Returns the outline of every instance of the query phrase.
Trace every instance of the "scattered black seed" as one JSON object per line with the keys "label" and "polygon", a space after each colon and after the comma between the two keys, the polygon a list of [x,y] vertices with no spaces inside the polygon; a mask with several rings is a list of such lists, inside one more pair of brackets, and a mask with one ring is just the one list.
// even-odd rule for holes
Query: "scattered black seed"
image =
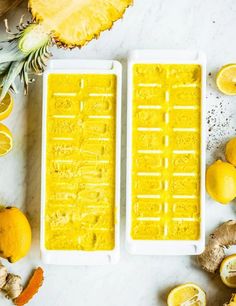
{"label": "scattered black seed", "polygon": [[[213,105],[211,109],[208,110],[207,115],[207,120],[206,120],[208,127],[208,136],[207,151],[215,150],[220,150],[224,144],[225,139],[232,136],[232,133],[236,132],[236,128],[234,124],[232,125],[234,119],[233,112],[229,113],[229,106],[230,102],[225,100],[223,97],[217,96],[215,98],[219,101]],[[214,94],[211,92],[207,95],[211,96]]]}

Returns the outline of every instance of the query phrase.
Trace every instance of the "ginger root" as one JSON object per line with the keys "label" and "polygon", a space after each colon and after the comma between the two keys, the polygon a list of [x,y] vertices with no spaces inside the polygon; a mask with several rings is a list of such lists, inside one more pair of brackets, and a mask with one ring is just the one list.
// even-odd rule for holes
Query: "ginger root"
{"label": "ginger root", "polygon": [[228,248],[228,247],[236,244],[236,220],[230,220],[220,225],[209,237],[209,239],[204,252],[200,255],[198,256],[198,260],[203,269],[204,269],[209,272],[214,273],[219,267],[222,261],[225,256],[224,248]]}
{"label": "ginger root", "polygon": [[4,285],[5,285],[7,276],[7,269],[0,261],[0,288],[1,290]]}
{"label": "ginger root", "polygon": [[236,294],[232,294],[231,298],[229,303],[226,303],[222,306],[236,306]]}
{"label": "ginger root", "polygon": [[5,285],[4,285],[2,289],[5,293],[5,296],[10,299],[14,299],[18,297],[22,291],[23,289],[23,287],[21,283],[21,278],[20,276],[9,273],[7,276]]}
{"label": "ginger root", "polygon": [[3,292],[8,299],[12,299],[15,305],[20,306],[27,304],[30,299],[37,293],[39,289],[42,285],[44,277],[43,276],[43,272],[42,268],[38,267],[39,268],[35,269],[33,274],[27,286],[26,286],[23,291],[23,287],[21,283],[21,277],[7,272],[7,268],[0,262],[0,291]]}

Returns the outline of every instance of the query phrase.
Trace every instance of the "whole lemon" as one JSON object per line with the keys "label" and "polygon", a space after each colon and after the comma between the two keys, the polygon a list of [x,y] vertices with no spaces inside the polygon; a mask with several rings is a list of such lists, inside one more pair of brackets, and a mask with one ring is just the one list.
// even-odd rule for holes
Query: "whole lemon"
{"label": "whole lemon", "polygon": [[26,217],[18,208],[14,207],[1,207],[0,210],[0,257],[6,258],[9,262],[13,263],[17,261],[26,255],[30,249],[31,243],[31,228],[29,223]]}
{"label": "whole lemon", "polygon": [[236,166],[236,138],[232,138],[226,145],[226,148],[225,153],[227,161],[229,162],[235,166]]}
{"label": "whole lemon", "polygon": [[222,160],[218,160],[215,162],[210,166],[208,168],[206,172],[206,188],[209,195],[215,200],[223,204],[226,204],[231,201],[236,197],[236,170],[233,165],[229,163],[221,161]]}

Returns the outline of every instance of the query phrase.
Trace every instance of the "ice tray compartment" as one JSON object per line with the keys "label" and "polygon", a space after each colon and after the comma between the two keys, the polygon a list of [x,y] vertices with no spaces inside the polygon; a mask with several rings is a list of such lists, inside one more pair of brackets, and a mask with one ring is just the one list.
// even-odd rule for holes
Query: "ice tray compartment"
{"label": "ice tray compartment", "polygon": [[[135,206],[140,197],[144,200],[151,197],[160,198],[162,205],[158,215],[151,211],[143,217],[136,215],[136,208],[132,209],[132,239],[185,239],[190,240],[199,238],[199,190],[198,185],[200,170],[198,159],[200,148],[200,106],[201,96],[199,95],[197,103],[188,106],[176,104],[176,96],[172,93],[178,89],[182,100],[189,99],[189,88],[200,91],[201,77],[201,69],[200,65],[181,64],[177,65],[157,64],[134,64],[133,69],[133,118],[133,157],[135,161],[132,168],[133,204]],[[188,202],[186,201],[189,197],[195,200],[195,214],[186,217],[186,213],[175,215],[175,199],[180,200],[183,207],[188,211]],[[194,171],[181,167],[185,162],[184,157],[178,159],[178,155],[183,155],[188,150]],[[139,168],[139,161],[145,161],[142,172]],[[146,221],[149,232],[148,235],[145,227]],[[144,100],[144,104],[139,99],[140,95]],[[176,164],[180,166],[179,169],[174,169]],[[150,108],[146,100],[151,102]],[[159,169],[152,169],[157,166],[160,165]],[[193,94],[190,100],[195,99]],[[156,104],[153,103],[154,96]],[[161,91],[162,96],[158,95]]]}
{"label": "ice tray compartment", "polygon": [[[127,246],[132,253],[155,254],[170,253],[175,254],[175,243],[180,243],[178,253],[197,253],[202,246],[203,232],[203,220],[201,176],[203,159],[202,153],[202,107],[204,75],[204,67],[198,60],[183,61],[175,62],[175,55],[173,50],[171,58],[163,60],[163,53],[157,50],[157,55],[153,60],[144,55],[146,51],[136,51],[130,59],[129,65],[128,128],[128,140],[127,197]],[[193,248],[185,248],[184,243],[189,246],[192,240]]]}
{"label": "ice tray compartment", "polygon": [[[110,69],[101,69],[93,71],[98,61],[88,61],[87,65],[89,69],[76,69],[72,71],[50,69],[45,77],[46,99],[44,114],[45,122],[45,153],[44,168],[45,182],[43,196],[42,226],[43,230],[42,248],[45,261],[51,263],[51,258],[56,256],[59,263],[63,263],[71,257],[76,258],[70,264],[96,264],[116,261],[118,257],[119,241],[119,214],[119,174],[116,167],[119,162],[119,148],[117,148],[119,135],[117,124],[120,118],[119,110],[120,82],[120,63],[110,61]],[[104,61],[105,67],[108,61]]]}

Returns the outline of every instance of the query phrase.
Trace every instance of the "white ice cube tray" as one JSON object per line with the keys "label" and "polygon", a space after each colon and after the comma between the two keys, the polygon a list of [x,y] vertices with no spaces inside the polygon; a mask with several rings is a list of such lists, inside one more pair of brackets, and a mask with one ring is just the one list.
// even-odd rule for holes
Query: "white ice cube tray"
{"label": "white ice cube tray", "polygon": [[[121,144],[120,140],[121,136],[121,85],[122,71],[120,62],[109,60],[83,60],[71,59],[69,60],[59,59],[49,61],[47,69],[44,74],[43,81],[43,113],[42,136],[42,175],[41,198],[41,239],[40,244],[42,261],[48,264],[79,265],[96,265],[114,263],[118,262],[120,251],[120,150]],[[103,251],[59,250],[48,250],[45,245],[45,211],[47,191],[46,188],[46,175],[47,170],[46,166],[47,160],[47,113],[48,107],[47,103],[48,85],[48,77],[52,74],[111,74],[116,76],[116,121],[115,125],[116,133],[116,144],[114,149],[115,153],[115,184],[114,191],[115,205],[114,209],[115,213],[115,246],[113,250]]]}
{"label": "white ice cube tray", "polygon": [[[126,219],[126,245],[129,252],[133,254],[155,255],[195,255],[202,252],[205,244],[205,232],[204,228],[205,218],[204,208],[205,196],[205,106],[206,74],[206,60],[204,54],[200,52],[181,50],[137,50],[131,52],[128,59],[128,96],[127,119],[127,172]],[[133,139],[133,129],[134,99],[141,98],[134,94],[134,74],[133,69],[135,64],[196,64],[201,66],[201,97],[200,146],[199,152],[200,166],[199,192],[200,202],[200,215],[197,220],[200,221],[200,238],[197,240],[168,240],[164,238],[158,240],[137,238],[133,239],[132,234],[132,205],[137,205],[139,198],[150,200],[151,198],[155,205],[160,197],[156,191],[151,194],[143,194],[146,185],[152,186],[155,190],[158,190],[158,178],[166,175],[156,171],[147,173],[151,170],[142,169],[143,173],[136,173],[133,169],[133,142],[137,143],[137,147],[142,154],[147,148],[143,147],[142,135]],[[175,141],[174,138],[171,139],[165,136],[161,142],[158,133],[162,130],[158,124],[164,118],[165,129],[170,129],[171,113],[162,115],[162,119],[157,119],[153,126],[150,117],[146,118],[138,128],[135,126],[141,133],[153,133],[154,140],[148,142],[152,147],[153,152],[146,152],[158,154],[165,151],[165,146],[169,146],[168,142]],[[136,219],[143,227],[144,232],[149,230],[148,226],[148,222],[162,222],[166,212],[171,208],[168,202],[163,200],[161,207],[162,213],[157,217],[151,218],[146,215]],[[161,109],[158,99],[152,101],[151,105],[141,105],[140,108],[149,109],[151,118],[158,107]],[[165,190],[166,197],[168,200],[168,187],[174,179],[170,177],[165,180],[161,181],[159,186]],[[152,84],[139,84],[143,89],[143,95],[145,95],[145,86],[153,89],[153,93],[158,86],[163,86],[153,79]],[[190,180],[194,177],[194,173],[175,173],[176,176],[180,175],[179,180],[183,179]],[[168,221],[163,221],[163,237],[168,237]],[[177,198],[193,198],[196,196],[191,194],[185,195],[173,195]],[[168,91],[164,92],[166,102],[171,100],[170,94]],[[163,158],[166,168],[171,161],[171,158]],[[135,187],[138,189],[136,196],[132,191]],[[134,171],[137,178],[134,182],[132,178]],[[191,133],[191,129],[182,128],[182,133],[185,130]],[[186,221],[188,222],[187,218],[177,218],[175,219]],[[180,106],[181,109],[189,109],[193,106],[184,107]],[[145,77],[145,70],[141,74]],[[193,222],[193,217],[188,219]],[[164,148],[162,152],[161,148],[162,144]],[[142,168],[139,161],[139,168]],[[195,85],[189,84],[190,87]],[[188,84],[183,85],[188,87]]]}

